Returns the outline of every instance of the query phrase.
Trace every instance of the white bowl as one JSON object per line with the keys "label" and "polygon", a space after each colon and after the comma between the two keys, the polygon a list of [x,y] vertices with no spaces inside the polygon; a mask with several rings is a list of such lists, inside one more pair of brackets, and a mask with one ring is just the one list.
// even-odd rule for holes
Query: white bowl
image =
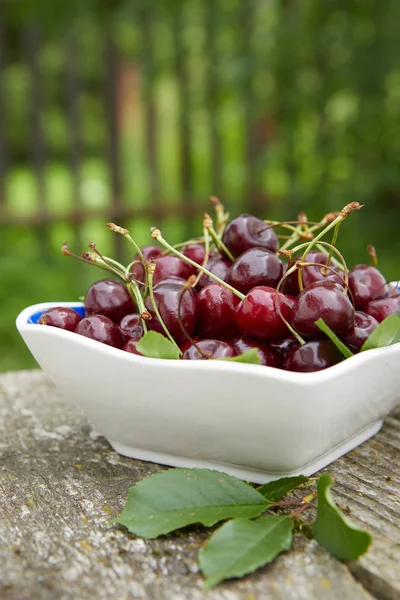
{"label": "white bowl", "polygon": [[312,373],[295,373],[264,366],[216,361],[178,361],[145,358],[116,349],[71,332],[34,323],[41,312],[55,306],[68,306],[82,311],[82,303],[52,302],[27,307],[17,318],[17,327],[36,360],[61,393],[76,403],[117,452],[129,457],[173,466],[210,468],[222,471],[246,480],[260,483],[300,473],[310,475],[338,458],[378,432],[384,417],[398,404],[400,380],[400,344],[359,354],[323,371]]}

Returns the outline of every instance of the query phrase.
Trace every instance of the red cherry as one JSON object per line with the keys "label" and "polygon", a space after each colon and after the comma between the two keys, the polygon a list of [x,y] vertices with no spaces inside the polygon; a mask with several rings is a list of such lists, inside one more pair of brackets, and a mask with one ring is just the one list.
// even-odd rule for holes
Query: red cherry
{"label": "red cherry", "polygon": [[38,321],[39,324],[50,326],[73,332],[76,328],[81,319],[80,315],[76,311],[71,308],[65,307],[54,307],[44,312],[40,317]]}
{"label": "red cherry", "polygon": [[286,357],[289,350],[300,345],[299,341],[294,337],[288,337],[283,339],[270,342],[269,346],[274,350],[278,351],[282,357]]}
{"label": "red cherry", "polygon": [[141,318],[139,314],[133,314],[125,315],[120,321],[119,326],[127,341],[131,338],[138,340],[143,336],[143,330]]}
{"label": "red cherry", "polygon": [[349,299],[344,293],[344,289],[336,283],[331,281],[317,282],[311,285],[300,293],[293,308],[292,325],[301,336],[321,337],[325,336],[315,323],[320,317],[338,335],[347,333],[353,327],[354,321],[354,308]]}
{"label": "red cherry", "polygon": [[343,359],[342,355],[333,343],[329,340],[313,340],[297,347],[292,348],[287,355],[284,365],[284,369],[289,371],[306,372],[313,372],[325,369],[338,363]]}
{"label": "red cherry", "polygon": [[352,328],[345,336],[341,338],[344,344],[354,353],[359,352],[362,346],[372,332],[379,324],[375,318],[370,315],[356,310],[354,320],[354,324]]}
{"label": "red cherry", "polygon": [[121,349],[124,343],[124,338],[122,333],[117,325],[107,317],[103,315],[92,315],[82,319],[79,323],[75,331],[78,334],[111,346]]}
{"label": "red cherry", "polygon": [[255,287],[260,286],[276,287],[282,276],[283,270],[283,265],[280,259],[272,251],[262,248],[251,248],[239,256],[231,266],[229,271],[228,282],[237,290],[245,294]]}
{"label": "red cherry", "polygon": [[[331,262],[329,265],[330,269],[325,269],[322,267],[316,266],[316,264],[321,264],[326,265],[328,257],[324,253],[317,251],[310,251],[306,256],[304,262],[313,263],[317,263],[311,266],[303,267],[301,271],[303,289],[318,281],[334,281],[339,284],[343,285],[343,279],[340,275],[340,270]],[[300,293],[299,282],[299,270],[296,270],[287,277],[283,283],[283,292],[296,296]]]}
{"label": "red cherry", "polygon": [[358,265],[349,271],[349,286],[354,302],[356,309],[360,310],[364,310],[368,303],[374,300],[384,297],[386,294],[386,281],[382,274],[375,267],[368,265]]}
{"label": "red cherry", "polygon": [[230,221],[225,228],[222,237],[222,241],[234,257],[237,257],[250,248],[257,247],[265,248],[274,252],[278,250],[279,244],[278,239],[273,228],[269,227],[261,220],[249,214],[243,214]]}
{"label": "red cherry", "polygon": [[283,361],[281,356],[278,351],[258,340],[249,336],[243,336],[236,339],[234,343],[234,347],[238,355],[242,354],[248,350],[255,348],[258,350],[258,356],[259,356],[261,365],[265,366],[269,366],[281,369]]}
{"label": "red cherry", "polygon": [[[202,265],[205,257],[205,249],[203,245],[199,244],[187,244],[182,250],[182,254],[189,258],[197,264]],[[196,269],[192,266],[192,273],[197,273]]]}
{"label": "red cherry", "polygon": [[375,300],[369,303],[366,308],[366,312],[373,317],[379,322],[383,321],[387,316],[397,313],[400,309],[400,295],[398,296],[390,296],[386,298]]}
{"label": "red cherry", "polygon": [[130,338],[125,344],[122,348],[122,350],[131,353],[141,356],[144,356],[138,351],[137,347],[137,344],[139,340],[134,340],[136,339]]}
{"label": "red cherry", "polygon": [[[231,264],[230,261],[219,256],[217,256],[210,259],[209,260],[206,265],[206,269],[218,277],[223,281],[227,281]],[[210,284],[216,281],[209,276],[203,273],[197,285],[197,289],[201,289]]]}
{"label": "red cherry", "polygon": [[180,258],[174,255],[165,255],[157,258],[156,261],[156,267],[153,279],[153,285],[163,280],[167,277],[173,276],[182,278],[186,281],[193,272],[193,267]]}
{"label": "red cherry", "polygon": [[103,315],[117,323],[127,314],[135,312],[135,306],[128,291],[126,286],[121,282],[111,279],[99,280],[88,288],[84,301],[85,312],[86,316],[95,315]]}
{"label": "red cherry", "polygon": [[278,304],[283,318],[290,322],[292,311],[292,302],[283,294],[270,287],[260,286],[252,289],[238,305],[235,314],[237,322],[241,331],[258,339],[267,340],[279,339],[288,334],[288,328],[276,308]]}
{"label": "red cherry", "polygon": [[[135,264],[131,267],[130,271],[135,277],[136,281],[144,282],[145,278],[144,269],[140,255],[136,254],[131,262],[135,261]],[[163,251],[162,248],[151,245],[141,247],[141,251],[147,263],[149,262],[151,258],[155,259],[161,255]]]}
{"label": "red cherry", "polygon": [[237,326],[235,318],[235,309],[240,299],[232,292],[228,289],[217,283],[211,283],[202,289],[197,296],[197,308],[198,312],[196,332],[202,338],[208,338],[225,340],[233,338],[237,331]]}
{"label": "red cherry", "polygon": [[211,339],[198,341],[197,345],[207,356],[202,355],[197,348],[193,344],[186,349],[181,358],[184,360],[202,360],[222,358],[231,357],[236,355],[236,352],[233,346],[223,341]]}

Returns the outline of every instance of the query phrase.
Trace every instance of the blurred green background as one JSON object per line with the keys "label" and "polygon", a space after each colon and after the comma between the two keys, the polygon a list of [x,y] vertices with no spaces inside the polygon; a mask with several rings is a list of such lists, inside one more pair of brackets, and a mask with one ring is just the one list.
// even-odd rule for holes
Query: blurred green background
{"label": "blurred green background", "polygon": [[377,247],[380,267],[388,279],[399,278],[400,150],[400,4],[398,0],[72,0],[63,3],[53,0],[0,0],[0,371],[35,366],[14,328],[14,320],[20,309],[35,302],[77,299],[100,274],[87,266],[60,256],[59,247],[66,239],[76,251],[83,251],[92,239],[104,253],[117,253],[128,259],[131,251],[103,226],[110,219],[129,227],[140,245],[149,241],[149,225],[161,226],[165,237],[173,244],[201,231],[201,215],[209,208],[208,196],[217,194],[233,215],[245,210],[269,219],[295,218],[301,208],[313,220],[354,200],[365,204],[365,208],[351,217],[341,231],[339,245],[350,265],[368,260],[365,249],[368,243]]}

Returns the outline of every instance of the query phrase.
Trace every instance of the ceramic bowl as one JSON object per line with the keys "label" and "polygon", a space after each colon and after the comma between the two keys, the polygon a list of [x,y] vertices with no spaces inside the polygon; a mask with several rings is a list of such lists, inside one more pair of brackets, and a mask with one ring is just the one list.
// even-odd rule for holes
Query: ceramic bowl
{"label": "ceramic bowl", "polygon": [[299,473],[310,475],[325,466],[378,432],[384,417],[398,404],[400,384],[400,344],[359,354],[323,371],[312,373],[295,373],[264,366],[216,361],[178,361],[145,358],[116,349],[71,332],[37,324],[40,314],[52,306],[70,306],[83,315],[83,305],[78,303],[52,303],[36,304],[23,310],[17,319],[18,330],[38,363],[64,396],[76,403],[117,452],[128,457],[174,466],[212,468],[258,484]]}

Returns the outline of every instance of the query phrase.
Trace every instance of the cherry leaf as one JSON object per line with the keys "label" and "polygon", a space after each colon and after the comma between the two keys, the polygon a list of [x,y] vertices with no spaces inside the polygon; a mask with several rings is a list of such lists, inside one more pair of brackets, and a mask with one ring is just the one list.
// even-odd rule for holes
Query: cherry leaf
{"label": "cherry leaf", "polygon": [[303,475],[297,475],[299,476],[288,477],[282,478],[276,481],[270,482],[262,486],[257,488],[257,491],[263,495],[268,501],[273,502],[277,502],[288,493],[303,483],[307,482],[309,478]]}
{"label": "cherry leaf", "polygon": [[388,346],[399,341],[400,327],[400,319],[398,315],[394,314],[387,317],[376,327],[362,346],[361,351],[363,351]]}
{"label": "cherry leaf", "polygon": [[336,506],[330,494],[330,489],[334,481],[328,473],[324,473],[319,478],[317,486],[318,490],[318,495],[317,518],[312,528],[312,534],[319,544],[327,549],[331,555],[340,560],[347,561],[353,561],[366,552],[372,540],[370,534],[354,525]]}
{"label": "cherry leaf", "polygon": [[269,515],[253,520],[240,518],[230,521],[219,528],[212,536],[205,547],[200,551],[199,556],[200,567],[206,578],[205,585],[206,590],[212,588],[224,579],[243,576],[270,562],[279,554],[290,549],[292,542],[293,519],[285,516]]}
{"label": "cherry leaf", "polygon": [[166,470],[146,478],[130,489],[125,507],[116,520],[138,536],[146,538],[154,538],[191,524],[200,523],[206,526],[211,526],[222,520],[238,517],[252,518],[257,516],[269,507],[270,503],[250,485],[232,476],[208,469],[184,469],[179,468]]}
{"label": "cherry leaf", "polygon": [[228,357],[217,360],[222,360],[227,361],[254,364],[260,365],[261,363],[257,348],[252,348],[239,355],[232,357]]}
{"label": "cherry leaf", "polygon": [[319,328],[320,330],[324,332],[327,336],[339,350],[345,358],[349,358],[354,355],[350,350],[337,336],[330,328],[321,317],[315,323]]}
{"label": "cherry leaf", "polygon": [[137,349],[143,356],[152,358],[173,359],[179,359],[180,356],[178,348],[173,343],[160,333],[153,331],[148,331],[136,344]]}

